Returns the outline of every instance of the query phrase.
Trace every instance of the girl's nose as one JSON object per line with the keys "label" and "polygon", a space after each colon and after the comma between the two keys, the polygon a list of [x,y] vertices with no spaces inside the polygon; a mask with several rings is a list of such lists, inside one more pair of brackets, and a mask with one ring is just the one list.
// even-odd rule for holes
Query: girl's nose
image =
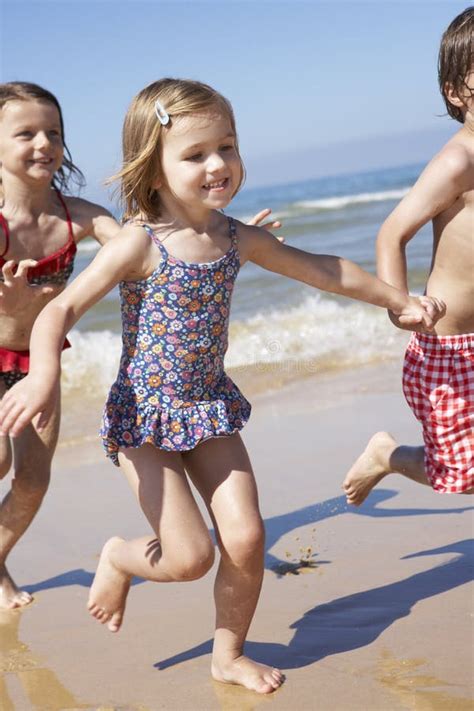
{"label": "girl's nose", "polygon": [[209,156],[207,163],[207,169],[211,172],[215,172],[221,169],[226,165],[224,160],[219,153],[214,153]]}
{"label": "girl's nose", "polygon": [[50,139],[48,135],[44,132],[40,132],[36,135],[34,145],[35,143],[35,148],[43,148],[49,145],[50,143]]}

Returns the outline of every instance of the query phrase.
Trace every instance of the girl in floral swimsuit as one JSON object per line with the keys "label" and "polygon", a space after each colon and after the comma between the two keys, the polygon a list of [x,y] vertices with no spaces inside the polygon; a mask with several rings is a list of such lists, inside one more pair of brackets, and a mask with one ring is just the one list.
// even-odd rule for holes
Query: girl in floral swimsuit
{"label": "girl in floral swimsuit", "polygon": [[214,523],[221,556],[215,584],[216,625],[211,674],[219,681],[240,684],[260,693],[268,693],[282,685],[282,672],[243,656],[243,645],[258,600],[263,573],[264,530],[253,471],[239,432],[249,417],[250,405],[224,371],[223,360],[227,345],[229,311],[234,282],[242,263],[249,261],[320,288],[358,298],[396,311],[404,321],[432,326],[437,306],[427,298],[416,299],[393,289],[350,262],[336,257],[309,254],[285,245],[260,228],[248,226],[224,216],[221,212],[238,190],[244,177],[232,108],[225,98],[200,82],[165,79],[146,87],[133,101],[124,124],[124,166],[119,174],[127,222],[113,242],[104,246],[87,269],[43,311],[33,329],[31,373],[4,397],[0,411],[0,427],[16,435],[37,412],[43,424],[48,422],[54,390],[59,377],[60,351],[65,333],[84,312],[119,282],[122,302],[123,348],[118,376],[105,407],[102,435],[107,455],[123,470],[154,532],[131,542],[112,537],[104,547],[88,602],[91,614],[113,632],[120,628],[131,580],[134,575],[157,582],[184,581],[202,577],[214,563],[214,545],[191,489],[189,478],[199,491]]}
{"label": "girl in floral swimsuit", "polygon": [[226,353],[230,302],[234,284],[240,265],[235,222],[229,217],[228,224],[229,248],[223,256],[208,263],[190,264],[170,255],[150,226],[143,226],[161,253],[161,262],[150,279],[120,284],[123,330],[123,349],[118,378],[112,388],[106,405],[102,433],[107,454],[117,465],[120,448],[138,447],[147,442],[167,451],[192,451],[199,443],[212,437],[229,435],[241,429],[250,416],[250,405],[224,371],[224,357]]}
{"label": "girl in floral swimsuit", "polygon": [[[34,321],[47,302],[63,289],[73,269],[77,241],[90,234],[102,244],[118,230],[118,224],[105,209],[81,199],[62,196],[75,177],[80,184],[83,176],[75,166],[65,145],[61,108],[53,94],[36,85],[20,82],[0,84],[0,159],[1,163],[0,208],[0,395],[25,376],[29,369],[29,340]],[[32,599],[28,592],[19,590],[8,573],[5,563],[8,554],[32,521],[46,492],[50,476],[51,461],[56,444],[59,425],[59,398],[55,400],[54,413],[47,427],[41,433],[33,423],[11,443],[8,437],[0,436],[0,479],[5,477],[15,462],[11,489],[0,505],[0,609],[23,606]]]}
{"label": "girl in floral swimsuit", "polygon": [[[61,195],[75,180],[80,185],[83,181],[82,175],[73,162],[64,141],[64,129],[61,108],[54,95],[37,85],[23,82],[0,84],[0,159],[1,163],[0,206],[0,397],[27,374],[30,360],[29,347],[30,333],[37,315],[52,298],[63,289],[73,270],[77,242],[90,235],[103,245],[118,231],[119,225],[106,209],[85,200]],[[10,471],[13,458],[15,467],[12,489],[0,505],[0,609],[21,606],[31,601],[31,595],[18,589],[4,565],[7,555],[31,522],[39,507],[48,487],[51,461],[56,446],[59,424],[59,397],[54,412],[47,428],[40,433],[33,424],[11,443],[7,437],[0,435],[0,480]],[[250,224],[259,224],[271,213],[268,209],[257,214]],[[66,338],[62,348],[70,346]],[[265,227],[280,226],[270,222]]]}

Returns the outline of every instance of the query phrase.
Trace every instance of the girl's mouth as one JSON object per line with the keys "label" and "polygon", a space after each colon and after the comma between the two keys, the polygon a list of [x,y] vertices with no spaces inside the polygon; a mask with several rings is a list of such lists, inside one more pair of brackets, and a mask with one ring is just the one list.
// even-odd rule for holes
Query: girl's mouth
{"label": "girl's mouth", "polygon": [[37,165],[45,165],[47,166],[53,163],[53,159],[51,158],[44,158],[40,159],[33,159],[30,161],[28,161],[32,164]]}
{"label": "girl's mouth", "polygon": [[229,182],[229,181],[228,177],[219,181],[215,181],[211,183],[208,183],[204,185],[204,189],[211,191],[215,191],[217,192],[225,190]]}

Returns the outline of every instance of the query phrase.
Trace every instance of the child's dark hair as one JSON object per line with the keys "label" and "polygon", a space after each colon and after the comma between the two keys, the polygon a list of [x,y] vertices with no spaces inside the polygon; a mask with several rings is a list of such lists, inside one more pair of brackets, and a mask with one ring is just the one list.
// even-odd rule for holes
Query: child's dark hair
{"label": "child's dark hair", "polygon": [[448,114],[453,118],[462,123],[464,122],[464,115],[461,108],[451,104],[446,95],[447,87],[451,85],[458,97],[462,99],[468,89],[465,82],[469,73],[474,67],[474,6],[470,6],[454,19],[444,33],[441,42],[438,61],[438,77],[440,90],[445,102]]}
{"label": "child's dark hair", "polygon": [[4,83],[0,84],[0,112],[9,101],[29,101],[34,100],[39,101],[48,102],[54,105],[58,111],[60,122],[61,134],[64,150],[64,155],[62,165],[56,172],[53,179],[53,186],[58,190],[62,192],[71,192],[70,187],[70,182],[75,183],[78,188],[85,186],[85,179],[83,174],[80,170],[73,162],[71,154],[65,142],[64,122],[60,105],[55,96],[47,90],[33,83],[16,81],[14,82]]}

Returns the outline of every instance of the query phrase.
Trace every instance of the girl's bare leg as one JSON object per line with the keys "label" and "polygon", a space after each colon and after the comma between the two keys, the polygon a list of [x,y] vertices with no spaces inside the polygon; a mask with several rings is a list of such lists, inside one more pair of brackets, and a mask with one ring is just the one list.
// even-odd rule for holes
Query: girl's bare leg
{"label": "girl's bare leg", "polygon": [[[25,591],[20,591],[9,574],[5,564],[8,555],[17,542],[27,529],[38,511],[49,485],[52,459],[58,438],[60,415],[60,400],[58,388],[56,409],[46,428],[39,434],[33,424],[29,425],[19,437],[14,439],[13,448],[14,471],[11,488],[0,505],[0,608],[6,609],[24,606],[33,600],[31,595]],[[0,440],[0,475],[5,476],[11,463],[11,445],[3,436]],[[5,390],[3,382],[0,383],[0,398]]]}
{"label": "girl's bare leg", "polygon": [[137,576],[156,582],[187,581],[202,577],[212,566],[214,559],[214,547],[205,522],[193,497],[180,454],[161,451],[146,443],[143,447],[126,449],[118,455],[120,464],[155,534],[129,541],[114,537],[105,544],[90,593],[88,607],[91,614],[102,623],[107,623],[110,631],[117,632],[121,625],[131,578]]}
{"label": "girl's bare leg", "polygon": [[212,662],[212,675],[217,681],[238,684],[260,693],[270,693],[281,685],[284,677],[279,670],[253,661],[243,655],[243,647],[259,596],[263,577],[264,527],[259,510],[256,484],[247,453],[239,434],[230,437],[214,438],[200,445],[190,453],[183,454],[186,470],[205,501],[215,526],[221,558],[215,583],[216,625]]}
{"label": "girl's bare leg", "polygon": [[379,432],[372,437],[365,450],[352,466],[345,479],[343,485],[348,503],[358,506],[363,502],[375,485],[389,473],[398,473],[418,483],[429,486],[431,485],[425,473],[424,460],[424,447],[417,447],[399,446],[393,438],[386,432]]}

